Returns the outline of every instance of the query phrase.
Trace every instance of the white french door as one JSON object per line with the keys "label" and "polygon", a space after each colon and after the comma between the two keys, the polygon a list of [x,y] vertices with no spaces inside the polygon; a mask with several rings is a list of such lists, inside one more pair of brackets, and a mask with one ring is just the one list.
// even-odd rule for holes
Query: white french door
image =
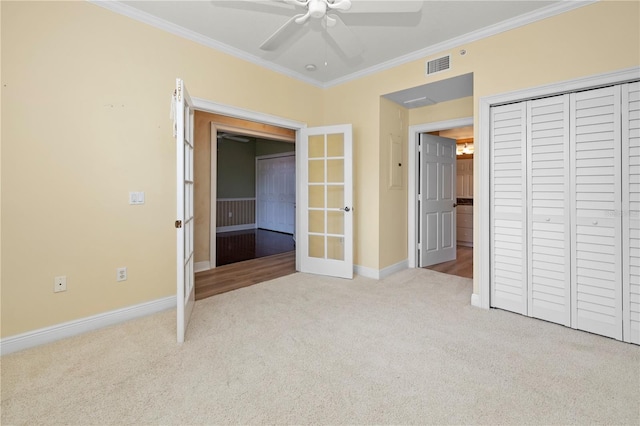
{"label": "white french door", "polygon": [[300,272],[334,276],[351,279],[353,275],[353,216],[352,193],[352,125],[331,126],[301,129],[300,134],[299,155],[300,167],[299,198],[300,235],[296,239],[300,252]]}
{"label": "white french door", "polygon": [[428,266],[456,259],[456,140],[427,134],[420,134],[420,157],[419,210],[420,214],[419,225],[419,259],[421,267]]}
{"label": "white french door", "polygon": [[176,223],[177,235],[177,337],[178,344],[184,342],[186,330],[195,301],[194,278],[194,184],[193,171],[194,141],[193,134],[194,112],[193,103],[182,80],[177,78],[175,97],[176,141],[177,211]]}

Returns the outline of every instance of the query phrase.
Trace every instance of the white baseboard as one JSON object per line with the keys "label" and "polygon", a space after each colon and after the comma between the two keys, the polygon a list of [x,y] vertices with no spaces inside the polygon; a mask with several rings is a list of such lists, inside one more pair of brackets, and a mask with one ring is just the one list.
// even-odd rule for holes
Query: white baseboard
{"label": "white baseboard", "polygon": [[369,278],[375,279],[379,280],[387,277],[395,273],[408,268],[408,260],[406,259],[402,261],[395,264],[379,270],[358,265],[354,265],[354,274]]}
{"label": "white baseboard", "polygon": [[194,273],[196,273],[204,271],[211,269],[211,266],[210,261],[203,261],[201,262],[195,262],[194,267]]}
{"label": "white baseboard", "polygon": [[471,298],[471,305],[475,307],[482,308],[480,299],[480,295],[475,293],[472,293]]}
{"label": "white baseboard", "polygon": [[379,272],[379,270],[362,266],[354,264],[354,274],[369,278],[376,279],[380,279]]}
{"label": "white baseboard", "polygon": [[382,279],[408,268],[408,259],[406,259],[391,266],[389,266],[380,270],[379,275],[380,279]]}
{"label": "white baseboard", "polygon": [[0,340],[0,354],[4,355],[70,337],[137,318],[149,315],[176,307],[176,295],[163,298],[83,318],[40,329],[5,338]]}
{"label": "white baseboard", "polygon": [[256,222],[252,224],[246,224],[229,226],[219,227],[216,228],[216,233],[226,232],[237,231],[255,229],[257,228]]}

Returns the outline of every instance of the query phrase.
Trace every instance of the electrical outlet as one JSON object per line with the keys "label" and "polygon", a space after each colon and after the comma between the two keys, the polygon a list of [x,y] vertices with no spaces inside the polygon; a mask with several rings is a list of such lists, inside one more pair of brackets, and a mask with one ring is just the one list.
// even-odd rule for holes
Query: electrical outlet
{"label": "electrical outlet", "polygon": [[117,268],[117,274],[116,281],[120,282],[123,281],[127,280],[127,268],[125,267],[120,267],[122,268]]}
{"label": "electrical outlet", "polygon": [[56,276],[58,277],[54,277],[54,287],[53,291],[56,292],[62,292],[67,290],[67,285],[66,276]]}

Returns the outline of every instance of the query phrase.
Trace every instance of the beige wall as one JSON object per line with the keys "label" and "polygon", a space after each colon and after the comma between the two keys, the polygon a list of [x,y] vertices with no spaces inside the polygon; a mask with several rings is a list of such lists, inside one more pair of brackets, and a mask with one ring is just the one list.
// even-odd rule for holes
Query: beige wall
{"label": "beige wall", "polygon": [[[382,176],[390,154],[383,146],[388,104],[380,101],[380,95],[467,73],[474,72],[474,111],[480,97],[640,65],[639,3],[604,1],[463,46],[467,55],[458,56],[459,47],[435,54],[452,53],[452,71],[424,77],[425,58],[324,90],[313,87],[108,11],[86,2],[1,2],[2,82],[2,236],[1,240],[2,330],[3,337],[174,294],[175,151],[168,111],[176,76],[185,79],[193,96],[316,125],[352,123],[354,131],[354,261],[362,266],[379,270],[406,258],[406,197],[387,189]],[[146,205],[128,206],[127,191],[146,191]],[[68,292],[52,293],[54,275],[68,276]],[[130,279],[124,283],[115,283],[115,268],[127,265]],[[436,105],[427,118],[450,115]],[[422,119],[411,113],[410,121]]]}
{"label": "beige wall", "polygon": [[[393,265],[407,259],[407,215],[401,213],[402,209],[398,207],[407,205],[407,139],[409,110],[384,98],[380,98],[380,171],[379,175],[380,195],[380,212],[379,231],[380,239],[386,243],[380,246],[379,253],[379,265]],[[400,158],[402,177],[400,181],[391,186],[392,154],[392,142],[400,143],[402,154]]]}
{"label": "beige wall", "polygon": [[421,124],[431,123],[455,119],[471,117],[474,115],[474,97],[467,97],[418,108],[410,109],[408,121],[410,126]]}
{"label": "beige wall", "polygon": [[[8,336],[175,294],[175,151],[169,109],[176,76],[186,80],[190,95],[316,125],[322,122],[322,94],[321,90],[135,21],[86,2],[1,2],[2,82],[2,271],[2,337]],[[138,206],[128,205],[128,191],[146,191],[146,204]],[[53,277],[66,274],[68,291],[53,294]],[[116,283],[116,267],[128,266],[128,281]]]}

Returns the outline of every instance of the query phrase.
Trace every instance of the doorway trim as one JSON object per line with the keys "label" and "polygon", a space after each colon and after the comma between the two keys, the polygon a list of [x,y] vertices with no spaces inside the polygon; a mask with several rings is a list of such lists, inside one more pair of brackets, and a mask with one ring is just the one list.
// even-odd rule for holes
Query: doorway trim
{"label": "doorway trim", "polygon": [[417,242],[418,216],[416,211],[417,205],[417,183],[419,178],[417,166],[418,150],[418,141],[420,133],[430,132],[455,128],[470,126],[474,124],[473,116],[431,123],[426,123],[409,126],[408,133],[408,216],[408,268],[417,268]]}
{"label": "doorway trim", "polygon": [[[307,127],[306,123],[301,122],[281,117],[215,102],[202,98],[192,97],[195,110],[237,118],[261,123],[291,129],[296,131],[295,144],[294,152],[297,152],[300,140],[299,130]],[[301,165],[296,154],[296,181],[298,180],[301,172]],[[296,250],[296,270],[299,270],[299,257],[298,250]],[[298,234],[297,228],[299,223],[298,212],[296,210],[296,234]],[[296,204],[299,204],[299,194],[296,190]],[[214,238],[210,236],[210,255],[211,253],[211,242]],[[212,163],[211,168],[211,173],[214,172]],[[209,233],[215,235],[215,231]],[[211,266],[215,265],[215,260]],[[215,253],[215,247],[213,252]]]}

